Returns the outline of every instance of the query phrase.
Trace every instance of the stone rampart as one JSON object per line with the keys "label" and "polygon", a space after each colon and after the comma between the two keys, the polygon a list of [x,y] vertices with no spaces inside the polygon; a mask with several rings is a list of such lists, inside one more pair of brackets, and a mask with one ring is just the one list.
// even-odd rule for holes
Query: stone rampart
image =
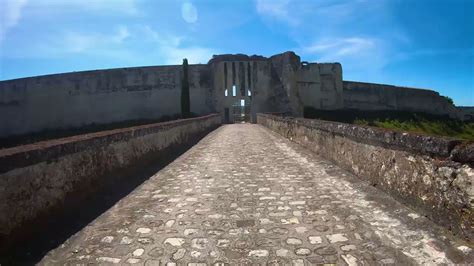
{"label": "stone rampart", "polygon": [[93,193],[95,187],[102,185],[106,176],[115,179],[115,173],[125,170],[129,167],[177,148],[183,145],[190,145],[198,140],[221,124],[221,115],[213,114],[201,117],[113,130],[41,142],[33,144],[0,150],[0,243],[16,232],[21,230],[22,226],[33,221],[38,217],[47,215],[53,209],[62,208],[66,198],[72,195],[84,195]]}
{"label": "stone rampart", "polygon": [[421,112],[438,115],[447,115],[453,118],[460,118],[455,106],[437,92],[430,90],[395,86],[363,82],[343,81],[343,109],[370,110],[393,110],[402,111]]}
{"label": "stone rampart", "polygon": [[[178,65],[158,66],[123,68],[65,73],[0,81],[0,137],[29,134],[58,129],[65,130],[79,128],[90,125],[99,125],[134,120],[146,120],[157,119],[163,116],[172,116],[181,113],[180,106],[182,71],[182,66]],[[199,115],[204,115],[213,112],[210,102],[211,75],[207,65],[189,65],[189,74],[191,111]]]}
{"label": "stone rampart", "polygon": [[310,149],[323,157],[332,161],[375,186],[379,187],[406,204],[410,205],[439,224],[446,227],[470,241],[474,239],[473,221],[474,217],[473,205],[474,201],[474,143],[465,142],[454,139],[428,136],[394,131],[377,128],[325,121],[276,116],[267,114],[258,114],[257,119],[258,123]]}

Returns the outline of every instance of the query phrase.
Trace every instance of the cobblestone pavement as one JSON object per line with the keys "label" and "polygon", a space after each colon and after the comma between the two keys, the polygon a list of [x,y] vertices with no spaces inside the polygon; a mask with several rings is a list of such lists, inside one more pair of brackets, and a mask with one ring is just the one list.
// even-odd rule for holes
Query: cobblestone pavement
{"label": "cobblestone pavement", "polygon": [[473,262],[473,252],[469,245],[455,238],[420,215],[318,156],[272,132],[258,125],[238,124],[221,126],[187,152],[147,181],[86,227],[42,259],[41,264],[74,264],[78,263],[160,265],[233,265],[237,264],[302,265],[333,263],[343,265],[465,263]]}

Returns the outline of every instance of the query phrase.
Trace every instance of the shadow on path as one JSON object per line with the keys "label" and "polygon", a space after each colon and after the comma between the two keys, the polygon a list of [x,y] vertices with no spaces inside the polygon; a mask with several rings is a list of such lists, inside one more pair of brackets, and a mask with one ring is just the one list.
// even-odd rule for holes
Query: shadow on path
{"label": "shadow on path", "polygon": [[157,172],[163,168],[190,148],[199,141],[205,134],[184,144],[171,146],[153,155],[149,156],[144,160],[130,168],[124,169],[111,173],[104,177],[104,182],[94,192],[87,196],[75,195],[68,197],[62,208],[44,218],[36,220],[34,224],[30,224],[21,230],[25,230],[20,237],[13,242],[9,239],[8,247],[0,251],[0,265],[32,265],[37,263],[51,250],[57,247],[63,243],[70,237],[82,229],[99,216],[110,208]]}

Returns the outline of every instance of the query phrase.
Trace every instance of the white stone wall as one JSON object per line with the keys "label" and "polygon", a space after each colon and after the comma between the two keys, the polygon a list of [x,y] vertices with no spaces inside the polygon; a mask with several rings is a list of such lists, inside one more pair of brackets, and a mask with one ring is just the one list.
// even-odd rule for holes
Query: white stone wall
{"label": "white stone wall", "polygon": [[[373,110],[399,110],[424,112],[460,118],[467,117],[472,113],[466,109],[459,110],[434,91],[358,82],[343,81],[342,66],[338,63],[301,63],[299,56],[290,51],[267,58],[257,56],[251,57],[244,55],[223,55],[215,57],[206,65],[189,65],[191,111],[200,115],[218,111],[224,117],[224,109],[229,107],[229,117],[232,117],[232,104],[243,99],[251,105],[252,121],[256,121],[256,112],[280,112],[291,113],[295,116],[302,116],[304,106],[325,110],[344,109]],[[165,115],[180,114],[181,65],[127,68],[78,72],[26,78],[0,82],[0,137],[38,132],[48,130],[76,128],[92,124],[104,124],[129,120],[155,119]],[[232,97],[232,84],[237,87],[237,95]],[[224,68],[227,64],[227,84],[225,84]],[[240,88],[245,88],[245,96],[241,96]],[[224,89],[228,89],[228,97],[224,96]],[[252,94],[251,98],[247,94],[249,87]]]}
{"label": "white stone wall", "polygon": [[33,144],[0,150],[0,235],[7,236],[26,223],[30,223],[39,217],[44,217],[59,207],[64,207],[64,203],[67,197],[73,195],[89,195],[95,192],[96,188],[113,181],[121,182],[119,172],[123,172],[146,159],[155,158],[169,158],[170,154],[179,147],[185,147],[194,143],[221,124],[221,119],[216,114],[195,118],[167,122],[165,126],[161,123],[139,127],[127,128],[112,132],[102,132],[68,138],[59,143],[52,141],[37,145]]}
{"label": "white stone wall", "polygon": [[[181,73],[181,66],[170,66],[142,67],[67,73],[18,79],[0,82],[0,137],[15,135],[26,134],[48,130],[75,128],[93,124],[104,124],[129,120],[155,119],[165,115],[180,114]],[[210,77],[207,65],[191,65],[189,68],[191,111],[198,114],[210,113],[211,109],[208,102],[210,91]]]}
{"label": "white stone wall", "polygon": [[[229,108],[229,118],[232,118],[233,114],[232,105],[239,102],[243,99],[250,104],[251,115],[252,121],[256,122],[256,114],[260,112],[276,112],[282,109],[279,102],[280,98],[275,96],[274,81],[271,77],[271,61],[259,60],[261,61],[223,61],[217,62],[212,65],[214,87],[212,96],[214,102],[215,110],[221,114],[224,122],[225,114],[225,108]],[[235,77],[236,94],[234,97],[232,87],[234,84],[232,76],[232,63],[235,67]],[[227,66],[227,85],[225,81],[225,66]],[[241,87],[245,88],[244,96],[241,95]],[[245,73],[244,78],[239,80],[242,71]],[[248,95],[249,88],[251,92],[251,96]],[[227,96],[224,95],[227,88]],[[250,67],[250,78],[248,73]]]}
{"label": "white stone wall", "polygon": [[448,115],[453,118],[459,118],[458,112],[455,106],[451,104],[448,100],[441,96],[437,92],[430,90],[409,88],[405,87],[399,87],[395,86],[360,82],[344,81],[344,109],[371,110],[393,110],[402,111],[421,112],[438,115]]}
{"label": "white stone wall", "polygon": [[[234,56],[230,55],[214,58],[211,68],[213,73],[214,98],[216,111],[221,113],[225,119],[225,107],[229,108],[229,118],[233,115],[231,105],[243,99],[251,102],[251,114],[255,123],[256,114],[268,112],[291,113],[296,116],[302,116],[304,106],[309,106],[320,109],[335,109],[342,108],[342,67],[339,63],[318,64],[314,63],[302,65],[298,56],[291,52],[287,52],[263,59],[253,60],[249,57],[238,55]],[[241,96],[240,89],[244,83],[246,92],[250,88],[253,96]],[[232,87],[235,83],[237,90],[237,95],[232,97]],[[244,79],[239,78],[244,71]],[[247,72],[250,67],[250,78]],[[224,95],[227,88],[227,96]],[[236,77],[234,82],[233,75]]]}
{"label": "white stone wall", "polygon": [[474,237],[472,222],[474,217],[473,206],[474,192],[471,185],[474,181],[473,157],[468,155],[473,153],[474,145],[452,139],[421,135],[363,126],[312,119],[306,119],[259,114],[257,119],[258,123],[309,149],[323,157],[332,161],[373,185],[384,190],[401,201],[413,207],[440,225],[445,226],[470,242]]}
{"label": "white stone wall", "polygon": [[302,107],[307,106],[319,109],[338,109],[342,108],[342,68],[340,64],[336,63],[312,63],[302,65],[296,74],[296,81],[298,85],[298,99]]}

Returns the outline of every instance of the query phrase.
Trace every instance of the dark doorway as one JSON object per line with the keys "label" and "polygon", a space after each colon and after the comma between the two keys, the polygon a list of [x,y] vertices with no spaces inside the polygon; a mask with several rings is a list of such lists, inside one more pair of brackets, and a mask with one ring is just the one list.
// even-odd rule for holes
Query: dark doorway
{"label": "dark doorway", "polygon": [[229,108],[225,108],[225,114],[224,121],[225,123],[229,123]]}

